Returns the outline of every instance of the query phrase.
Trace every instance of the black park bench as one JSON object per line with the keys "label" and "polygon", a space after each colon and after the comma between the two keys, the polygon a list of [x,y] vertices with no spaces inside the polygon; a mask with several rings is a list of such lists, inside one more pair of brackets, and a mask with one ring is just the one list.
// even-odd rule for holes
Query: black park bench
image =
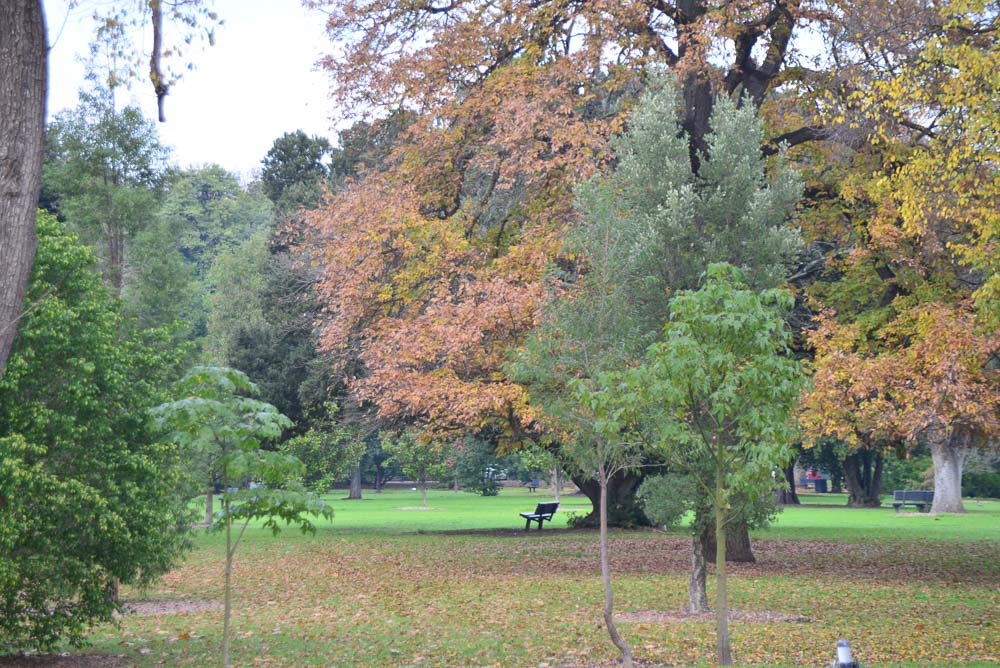
{"label": "black park bench", "polygon": [[559,504],[558,502],[545,502],[537,504],[534,513],[523,512],[519,515],[526,519],[525,530],[530,530],[530,525],[533,520],[538,523],[538,529],[541,530],[543,522],[547,520],[551,521],[554,514],[557,511]]}
{"label": "black park bench", "polygon": [[929,512],[935,492],[927,490],[897,490],[893,492],[893,505],[895,512],[899,512],[901,507],[908,505],[913,505],[921,512]]}

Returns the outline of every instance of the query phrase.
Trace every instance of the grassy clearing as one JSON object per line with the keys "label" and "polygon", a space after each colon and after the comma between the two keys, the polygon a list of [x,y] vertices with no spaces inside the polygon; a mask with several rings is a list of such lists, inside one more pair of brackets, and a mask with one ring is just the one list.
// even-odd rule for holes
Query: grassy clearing
{"label": "grassy clearing", "polygon": [[[238,666],[611,666],[615,655],[601,623],[596,533],[563,530],[567,513],[557,514],[553,527],[524,534],[517,513],[548,497],[510,489],[494,499],[442,491],[430,493],[430,510],[400,510],[420,506],[419,492],[402,489],[351,503],[332,496],[337,515],[314,536],[286,532],[275,538],[261,530],[251,530],[237,558],[234,660]],[[978,668],[1000,664],[1000,502],[975,506],[964,517],[896,516],[891,509],[793,508],[782,514],[775,526],[754,536],[758,564],[735,566],[731,584],[731,605],[738,610],[764,610],[812,618],[810,623],[732,623],[735,659],[759,666],[828,666],[837,638],[850,638],[861,661],[876,667],[956,666]],[[221,610],[124,619],[120,626],[95,629],[91,651],[126,655],[138,665],[212,665],[220,662]],[[612,533],[618,612],[678,611],[686,599],[687,538],[653,531]],[[621,625],[639,658],[653,665],[706,665],[714,653],[713,623],[626,622]],[[218,536],[200,533],[185,565],[162,580],[152,592],[129,594],[135,597],[222,600],[222,551]],[[585,512],[585,499],[570,496],[561,505]]]}

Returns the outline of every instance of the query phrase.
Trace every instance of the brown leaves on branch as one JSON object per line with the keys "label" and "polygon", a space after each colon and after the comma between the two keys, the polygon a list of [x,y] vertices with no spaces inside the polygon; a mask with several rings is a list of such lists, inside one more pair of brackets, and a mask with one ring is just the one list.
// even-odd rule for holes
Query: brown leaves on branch
{"label": "brown leaves on branch", "polygon": [[931,302],[905,310],[879,333],[879,341],[874,345],[860,336],[858,326],[838,324],[829,311],[819,316],[819,328],[809,336],[817,354],[812,389],[803,395],[802,426],[811,441],[826,435],[839,438],[853,446],[863,442],[914,442],[929,429],[954,428],[984,436],[995,436],[999,431],[1000,387],[997,369],[989,361],[1000,352],[1000,334],[983,332],[967,304],[951,305]]}
{"label": "brown leaves on branch", "polygon": [[380,419],[391,422],[423,422],[440,429],[477,427],[493,416],[510,414],[529,421],[523,390],[507,381],[501,369],[509,349],[535,324],[537,310],[544,297],[542,276],[546,266],[559,250],[561,230],[569,220],[568,174],[576,178],[593,170],[604,149],[605,121],[583,119],[580,102],[570,86],[560,81],[560,67],[533,67],[520,62],[495,73],[481,91],[436,116],[419,118],[381,172],[369,172],[313,215],[311,241],[324,272],[315,289],[326,309],[320,327],[320,345],[337,359],[343,371],[353,359],[365,369],[350,385],[360,399],[377,407]]}
{"label": "brown leaves on branch", "polygon": [[[416,119],[382,167],[364,174],[311,218],[310,246],[322,272],[316,291],[325,307],[319,326],[321,347],[353,376],[349,386],[387,422],[420,422],[439,430],[474,429],[500,417],[518,427],[536,420],[523,390],[506,379],[502,364],[536,322],[545,294],[544,273],[573,222],[571,187],[610,162],[606,138],[622,130],[623,115],[651,69],[673,68],[684,92],[685,124],[695,146],[702,146],[715,91],[748,92],[758,104],[783,71],[795,21],[809,13],[800,2],[747,0],[735,3],[621,2],[434,0],[401,3],[388,0],[314,1],[329,12],[328,30],[338,49],[321,63],[333,74],[335,101],[354,113],[410,111]],[[726,52],[727,39],[738,45],[735,52]]]}

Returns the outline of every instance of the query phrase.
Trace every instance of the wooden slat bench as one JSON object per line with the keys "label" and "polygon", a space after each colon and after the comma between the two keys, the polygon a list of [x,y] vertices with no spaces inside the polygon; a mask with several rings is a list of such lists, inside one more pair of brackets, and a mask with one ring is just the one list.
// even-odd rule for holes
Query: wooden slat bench
{"label": "wooden slat bench", "polygon": [[559,504],[558,502],[544,502],[537,504],[534,513],[521,512],[520,516],[526,519],[525,530],[530,530],[530,524],[534,521],[538,523],[538,529],[541,530],[543,521],[551,521],[554,514],[557,511]]}
{"label": "wooden slat bench", "polygon": [[913,505],[921,512],[929,512],[931,506],[933,501],[934,492],[927,490],[897,490],[893,492],[893,505],[895,512],[899,512],[901,507],[908,505]]}

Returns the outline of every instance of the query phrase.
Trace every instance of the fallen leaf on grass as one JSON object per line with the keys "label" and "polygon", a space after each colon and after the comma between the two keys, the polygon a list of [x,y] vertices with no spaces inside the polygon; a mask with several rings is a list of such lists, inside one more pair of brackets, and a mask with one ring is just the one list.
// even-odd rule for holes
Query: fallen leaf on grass
{"label": "fallen leaf on grass", "polygon": [[[689,622],[693,623],[710,622],[716,619],[716,612],[692,613],[683,610],[663,611],[647,610],[620,614],[615,617],[621,622],[667,622],[678,623]],[[730,609],[727,617],[730,621],[754,623],[813,623],[814,619],[799,615],[791,615],[770,611],[743,611]]]}

